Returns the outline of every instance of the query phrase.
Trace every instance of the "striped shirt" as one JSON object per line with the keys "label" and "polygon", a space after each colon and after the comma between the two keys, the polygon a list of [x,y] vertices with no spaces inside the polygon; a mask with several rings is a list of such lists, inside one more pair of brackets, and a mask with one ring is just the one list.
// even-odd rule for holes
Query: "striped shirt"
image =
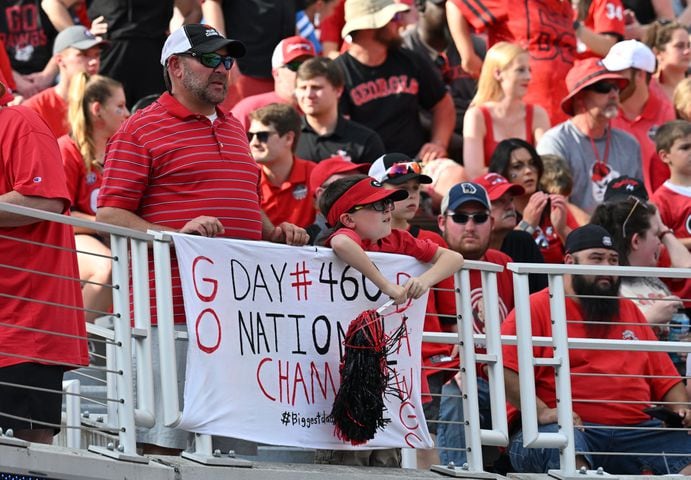
{"label": "striped shirt", "polygon": [[[238,120],[221,109],[217,109],[218,117],[213,123],[205,116],[190,112],[168,93],[164,93],[156,102],[129,118],[109,141],[106,151],[104,178],[98,197],[98,207],[114,207],[132,212],[148,222],[178,229],[197,216],[205,215],[218,218],[225,228],[225,237],[253,240],[260,240],[262,236],[259,181],[261,172],[250,153],[246,135]],[[185,323],[177,264],[173,265],[173,291],[176,323]],[[149,267],[153,273],[153,262],[150,258]]]}

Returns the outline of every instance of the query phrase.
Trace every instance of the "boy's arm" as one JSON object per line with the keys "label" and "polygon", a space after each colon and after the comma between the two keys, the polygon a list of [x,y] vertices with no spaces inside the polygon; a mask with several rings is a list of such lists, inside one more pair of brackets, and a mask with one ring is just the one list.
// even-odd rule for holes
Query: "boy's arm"
{"label": "boy's arm", "polygon": [[443,247],[439,247],[436,252],[432,260],[433,265],[428,270],[418,277],[409,279],[404,286],[406,290],[408,298],[419,298],[434,285],[449,277],[462,267],[464,262],[463,256],[459,253]]}
{"label": "boy's arm", "polygon": [[392,298],[396,304],[400,304],[407,300],[404,288],[387,280],[376,267],[360,245],[346,235],[340,234],[336,234],[331,238],[330,243],[335,254],[343,261],[360,272],[371,281],[385,294]]}
{"label": "boy's arm", "polygon": [[452,275],[463,266],[463,255],[443,247],[439,247],[432,258],[432,266],[424,273],[416,278],[421,283],[420,287],[425,289],[419,295],[407,295],[418,298],[433,286]]}

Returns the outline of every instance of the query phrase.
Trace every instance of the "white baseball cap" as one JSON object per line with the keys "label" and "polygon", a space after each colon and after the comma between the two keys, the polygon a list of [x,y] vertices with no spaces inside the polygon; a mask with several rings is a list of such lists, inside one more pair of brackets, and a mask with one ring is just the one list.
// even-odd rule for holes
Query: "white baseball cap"
{"label": "white baseball cap", "polygon": [[601,62],[609,71],[621,71],[630,68],[634,68],[651,73],[655,73],[656,69],[656,59],[654,53],[648,46],[641,42],[636,40],[628,40],[619,42],[612,46],[607,55]]}
{"label": "white baseball cap", "polygon": [[202,53],[209,53],[227,47],[229,57],[238,58],[244,56],[246,50],[244,44],[237,40],[228,39],[224,37],[215,29],[209,25],[199,24],[188,24],[172,32],[166,41],[163,47],[160,62],[165,67],[170,56],[187,52]]}

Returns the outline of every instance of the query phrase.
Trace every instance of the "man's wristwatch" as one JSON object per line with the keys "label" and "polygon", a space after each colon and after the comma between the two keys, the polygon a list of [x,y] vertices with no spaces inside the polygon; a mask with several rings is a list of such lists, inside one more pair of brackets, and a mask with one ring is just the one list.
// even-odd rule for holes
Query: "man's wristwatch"
{"label": "man's wristwatch", "polygon": [[524,220],[521,220],[518,225],[519,229],[527,232],[532,235],[535,231],[535,227],[534,227]]}

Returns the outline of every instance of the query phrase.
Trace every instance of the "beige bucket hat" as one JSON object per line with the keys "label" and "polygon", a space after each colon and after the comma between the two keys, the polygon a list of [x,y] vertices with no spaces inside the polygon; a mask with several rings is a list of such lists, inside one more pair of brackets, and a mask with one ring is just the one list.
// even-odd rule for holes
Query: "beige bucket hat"
{"label": "beige bucket hat", "polygon": [[346,0],[345,5],[345,24],[342,30],[342,37],[344,38],[354,31],[361,30],[382,28],[391,21],[398,12],[404,12],[409,10],[408,6],[402,3],[397,3],[393,0]]}

